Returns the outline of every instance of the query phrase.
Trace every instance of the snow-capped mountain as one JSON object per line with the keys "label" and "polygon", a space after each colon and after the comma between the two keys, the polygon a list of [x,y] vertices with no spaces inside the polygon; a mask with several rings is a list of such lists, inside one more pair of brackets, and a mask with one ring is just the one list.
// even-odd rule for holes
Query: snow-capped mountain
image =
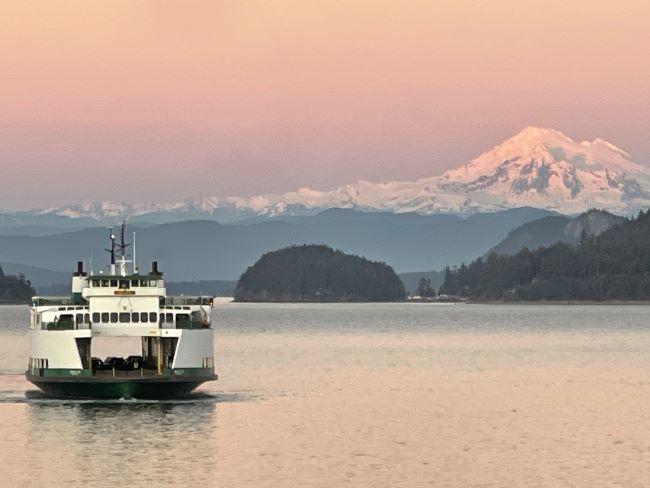
{"label": "snow-capped mountain", "polygon": [[309,213],[328,208],[351,208],[374,211],[466,214],[526,206],[549,209],[565,213],[578,213],[591,208],[599,208],[622,214],[628,214],[650,206],[650,168],[633,162],[625,151],[603,140],[576,142],[557,130],[528,126],[516,135],[462,166],[441,175],[412,181],[372,182],[363,180],[328,191],[301,188],[293,192],[242,197],[237,196],[189,198],[182,202],[166,204],[137,204],[105,202],[53,208],[37,211],[41,215],[53,215],[100,220],[113,218],[159,216],[199,216],[230,220],[259,216],[274,216],[286,214]]}

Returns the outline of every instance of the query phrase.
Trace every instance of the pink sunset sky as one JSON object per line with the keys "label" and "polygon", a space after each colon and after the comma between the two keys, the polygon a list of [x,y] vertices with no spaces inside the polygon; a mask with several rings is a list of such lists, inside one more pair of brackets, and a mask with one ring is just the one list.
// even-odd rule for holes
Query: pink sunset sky
{"label": "pink sunset sky", "polygon": [[462,163],[530,124],[553,127],[576,139],[604,138],[628,150],[636,161],[650,165],[650,1],[389,1],[245,1],[77,1],[5,1],[0,4],[0,159],[2,166],[1,208],[22,209],[89,200],[174,201],[188,196],[248,194],[291,190],[303,185],[326,189],[361,178],[373,180],[410,179],[434,175]]}

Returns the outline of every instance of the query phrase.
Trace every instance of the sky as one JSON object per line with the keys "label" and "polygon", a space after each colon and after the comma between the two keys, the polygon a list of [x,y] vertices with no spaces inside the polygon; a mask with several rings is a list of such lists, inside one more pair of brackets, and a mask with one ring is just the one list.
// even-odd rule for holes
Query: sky
{"label": "sky", "polygon": [[0,209],[27,209],[92,200],[167,202],[200,195],[245,195],[292,190],[304,185],[325,190],[360,179],[377,181],[432,176],[464,163],[530,124],[555,128],[578,140],[601,137],[627,150],[637,162],[650,165],[650,2],[629,0],[465,1],[306,0],[62,1],[0,1],[0,150],[1,180]]}

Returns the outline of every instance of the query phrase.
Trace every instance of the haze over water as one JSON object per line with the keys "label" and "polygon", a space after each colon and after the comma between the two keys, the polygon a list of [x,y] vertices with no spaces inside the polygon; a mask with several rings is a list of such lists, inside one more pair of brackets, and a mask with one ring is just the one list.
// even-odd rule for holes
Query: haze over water
{"label": "haze over water", "polygon": [[647,378],[650,350],[647,306],[477,305],[382,304],[354,305],[230,305],[215,309],[216,362],[221,381],[204,386],[193,400],[162,402],[103,402],[46,400],[17,374],[27,365],[27,307],[0,307],[0,459],[3,486],[123,486],[126,480],[129,486],[403,486],[487,487],[492,486],[556,487],[561,486],[646,486],[650,463],[650,384]]}

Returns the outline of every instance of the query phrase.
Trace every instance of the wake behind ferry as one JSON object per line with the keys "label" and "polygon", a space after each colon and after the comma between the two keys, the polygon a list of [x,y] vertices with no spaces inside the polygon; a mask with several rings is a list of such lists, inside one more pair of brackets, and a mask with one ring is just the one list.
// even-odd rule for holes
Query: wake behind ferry
{"label": "wake behind ferry", "polygon": [[[26,378],[48,395],[60,397],[145,399],[184,396],[205,382],[217,379],[214,368],[213,331],[211,324],[212,297],[167,297],[162,273],[154,260],[150,273],[140,274],[134,260],[128,260],[124,223],[118,244],[112,230],[110,236],[110,263],[106,271],[88,275],[81,260],[73,277],[70,297],[34,297],[31,309],[30,331],[31,351]],[[99,358],[93,356],[93,340],[100,337],[141,337],[141,354],[125,358],[117,357]]]}

